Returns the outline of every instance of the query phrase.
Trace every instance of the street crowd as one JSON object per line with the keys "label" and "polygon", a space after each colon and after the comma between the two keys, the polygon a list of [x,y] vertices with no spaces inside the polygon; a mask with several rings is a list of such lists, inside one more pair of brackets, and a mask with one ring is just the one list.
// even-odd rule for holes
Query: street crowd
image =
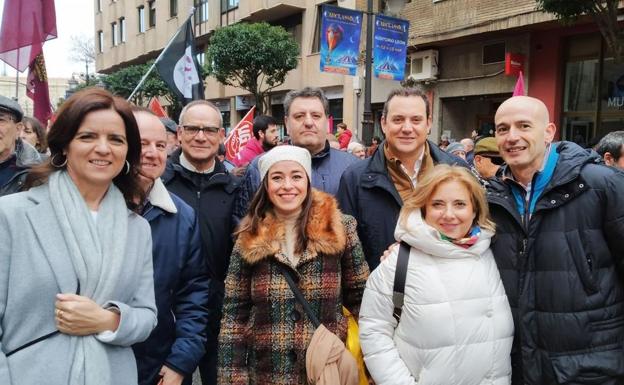
{"label": "street crowd", "polygon": [[494,130],[455,142],[428,140],[433,122],[427,95],[417,88],[399,88],[388,94],[380,122],[384,138],[375,137],[370,148],[357,142],[345,124],[339,124],[337,134],[328,134],[329,103],[321,89],[308,87],[288,92],[284,101],[286,140],[280,137],[276,119],[263,115],[254,118],[253,137],[234,160],[223,159],[224,124],[219,109],[207,100],[195,100],[183,107],[177,123],[95,87],[79,91],[63,103],[48,131],[13,100],[0,96],[0,385],[190,384],[197,369],[203,384],[349,385],[624,384],[624,155],[624,131],[611,132],[592,150],[567,141],[555,141],[556,129],[542,100],[514,95],[496,110]]}

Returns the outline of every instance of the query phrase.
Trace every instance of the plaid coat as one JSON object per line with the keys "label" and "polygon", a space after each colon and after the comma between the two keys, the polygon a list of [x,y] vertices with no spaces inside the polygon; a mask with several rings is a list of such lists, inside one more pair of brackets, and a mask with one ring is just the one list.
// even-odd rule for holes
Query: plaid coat
{"label": "plaid coat", "polygon": [[361,245],[357,236],[355,219],[339,212],[335,199],[331,195],[312,189],[313,199],[309,219],[306,227],[308,242],[306,250],[300,255],[296,266],[292,265],[280,249],[280,241],[284,236],[284,227],[270,212],[264,220],[256,236],[248,232],[240,234],[233,251],[225,286],[225,293],[218,354],[218,384],[254,384],[293,385],[307,383],[305,369],[305,352],[315,330],[301,306],[296,300],[286,280],[276,266],[280,262],[294,271],[299,280],[298,286],[322,323],[344,341],[346,337],[346,320],[341,313],[343,304],[357,316],[369,269],[364,259]]}

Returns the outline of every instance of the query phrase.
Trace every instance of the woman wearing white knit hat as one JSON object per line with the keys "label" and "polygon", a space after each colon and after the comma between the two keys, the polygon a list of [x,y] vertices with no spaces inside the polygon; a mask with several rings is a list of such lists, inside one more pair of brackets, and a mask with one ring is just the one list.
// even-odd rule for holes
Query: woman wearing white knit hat
{"label": "woman wearing white knit hat", "polygon": [[306,373],[306,352],[316,328],[313,322],[295,297],[286,279],[287,274],[293,278],[318,321],[344,341],[348,324],[341,310],[343,305],[357,315],[368,272],[356,230],[355,220],[339,211],[335,200],[331,195],[312,189],[310,184],[311,160],[309,152],[303,148],[292,146],[278,146],[262,156],[259,162],[262,184],[252,202],[248,213],[240,225],[225,284],[225,294],[219,344],[218,384],[307,384],[310,373]]}

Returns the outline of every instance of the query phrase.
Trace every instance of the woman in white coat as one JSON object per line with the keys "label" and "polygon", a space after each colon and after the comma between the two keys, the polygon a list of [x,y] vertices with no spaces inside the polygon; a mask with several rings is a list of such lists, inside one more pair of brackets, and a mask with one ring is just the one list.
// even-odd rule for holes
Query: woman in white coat
{"label": "woman in white coat", "polygon": [[129,103],[101,89],[93,88],[74,93],[61,107],[48,135],[51,157],[47,163],[31,170],[30,181],[39,185],[28,191],[0,197],[0,385],[137,385],[137,368],[131,345],[146,339],[156,324],[150,229],[148,223],[134,211],[143,193],[138,184],[138,170],[141,148],[139,133]]}
{"label": "woman in white coat", "polygon": [[360,340],[366,365],[377,385],[439,385],[509,384],[511,376],[510,354],[513,338],[513,321],[505,292],[489,245],[494,232],[494,225],[488,218],[488,209],[483,190],[473,176],[464,168],[439,164],[419,183],[414,193],[404,204],[395,233],[396,240],[405,242],[410,246],[402,312],[399,323],[393,316],[393,286],[399,248],[393,247],[390,254],[371,274],[365,290],[360,312]]}

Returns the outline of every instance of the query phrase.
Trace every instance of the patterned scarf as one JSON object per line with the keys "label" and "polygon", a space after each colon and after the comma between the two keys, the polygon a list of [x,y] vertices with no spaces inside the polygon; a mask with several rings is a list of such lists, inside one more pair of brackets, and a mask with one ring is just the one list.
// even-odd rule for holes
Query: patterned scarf
{"label": "patterned scarf", "polygon": [[441,240],[445,240],[450,242],[463,248],[467,249],[476,243],[481,232],[480,226],[475,225],[469,233],[467,237],[457,239],[453,239],[447,236],[440,232],[439,232]]}

